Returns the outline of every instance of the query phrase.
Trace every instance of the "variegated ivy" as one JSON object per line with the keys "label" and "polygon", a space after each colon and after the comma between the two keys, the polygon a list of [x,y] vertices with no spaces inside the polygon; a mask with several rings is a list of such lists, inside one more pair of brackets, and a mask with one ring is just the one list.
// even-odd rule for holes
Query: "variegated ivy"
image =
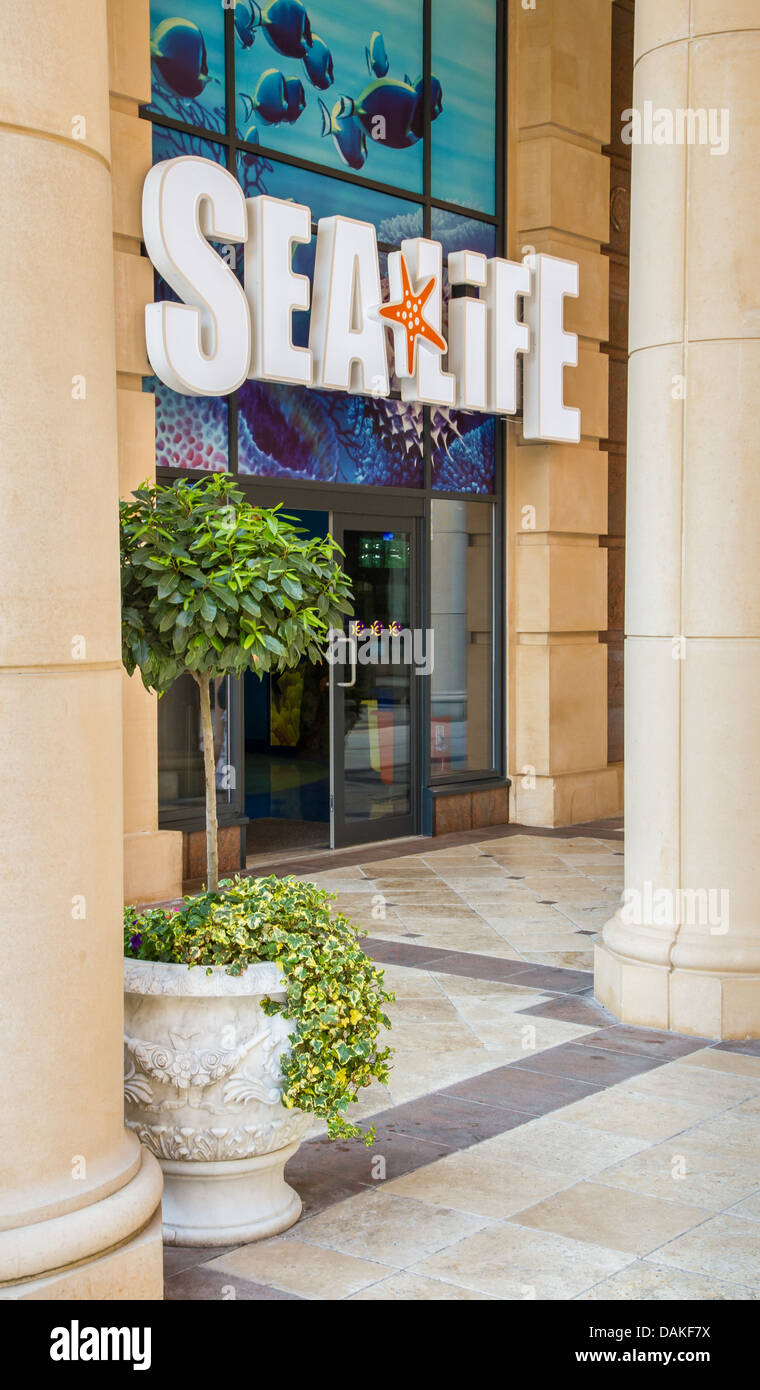
{"label": "variegated ivy", "polygon": [[[283,1060],[283,1104],[326,1118],[329,1138],[356,1137],[362,1132],[344,1117],[348,1106],[371,1081],[387,1082],[391,1048],[379,1046],[380,1030],[391,1026],[383,1007],[394,999],[384,988],[384,975],[360,948],[361,931],[340,912],[331,917],[331,896],[317,886],[291,878],[236,878],[222,881],[218,890],[187,899],[180,910],[126,908],[124,916],[125,955],[132,958],[202,966],[225,966],[230,975],[240,975],[251,962],[274,961],[283,970],[287,988],[286,1001],[263,1000],[262,1007],[267,1014],[284,1013],[294,1023],[290,1051]],[[364,1141],[371,1144],[375,1134],[371,1128]]]}

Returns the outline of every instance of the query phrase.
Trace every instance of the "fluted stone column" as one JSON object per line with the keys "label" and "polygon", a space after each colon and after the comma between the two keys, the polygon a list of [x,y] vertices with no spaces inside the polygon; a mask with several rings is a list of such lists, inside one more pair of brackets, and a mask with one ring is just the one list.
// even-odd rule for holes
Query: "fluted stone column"
{"label": "fluted stone column", "polygon": [[[624,1021],[728,1039],[760,1036],[760,580],[757,537],[760,530],[760,230],[760,9],[755,0],[637,0],[634,107],[643,113],[651,101],[653,125],[667,128],[657,109],[715,112],[712,144],[634,144],[632,198],[626,617],[626,899],[597,949],[596,988],[599,999]],[[719,153],[722,110],[730,120],[728,149]]]}
{"label": "fluted stone column", "polygon": [[5,1298],[152,1298],[161,1297],[160,1170],[124,1127],[122,1073],[122,758],[117,499],[118,495],[112,222],[108,110],[108,53],[105,0],[44,0],[32,17],[27,6],[4,5],[0,69],[0,180],[3,190],[0,262],[0,757],[3,787],[0,809],[1,898],[0,1039],[3,1073],[0,1113],[0,1295]]}

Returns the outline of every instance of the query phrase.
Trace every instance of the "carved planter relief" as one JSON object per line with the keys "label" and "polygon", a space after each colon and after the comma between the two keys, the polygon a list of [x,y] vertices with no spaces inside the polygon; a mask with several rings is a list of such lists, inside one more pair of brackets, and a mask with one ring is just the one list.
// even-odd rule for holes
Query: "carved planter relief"
{"label": "carved planter relief", "polygon": [[280,1014],[268,1018],[259,1006],[263,997],[285,999],[282,973],[270,962],[250,967],[239,977],[229,976],[223,967],[206,968],[126,960],[125,965],[125,1123],[161,1162],[165,1179],[163,1206],[165,1240],[175,1244],[218,1245],[257,1239],[287,1228],[300,1215],[301,1201],[284,1180],[283,1167],[304,1136],[312,1117],[281,1106],[281,1059],[288,1047],[289,1023]]}

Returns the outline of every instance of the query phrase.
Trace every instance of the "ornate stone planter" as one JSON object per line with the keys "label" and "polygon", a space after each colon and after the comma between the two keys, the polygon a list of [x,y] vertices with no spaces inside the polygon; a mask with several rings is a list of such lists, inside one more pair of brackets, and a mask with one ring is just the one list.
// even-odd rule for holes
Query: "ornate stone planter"
{"label": "ornate stone planter", "polygon": [[224,967],[203,967],[125,960],[125,1109],[127,1125],[159,1160],[164,1173],[163,1213],[164,1237],[169,1244],[208,1246],[235,1244],[267,1237],[290,1227],[300,1216],[301,1200],[285,1181],[283,1168],[308,1130],[311,1116],[282,1107],[280,1059],[288,1046],[289,1025],[281,1015],[267,1017],[259,1006],[262,997],[285,998],[282,974],[271,962],[251,966],[238,977],[228,975]]}

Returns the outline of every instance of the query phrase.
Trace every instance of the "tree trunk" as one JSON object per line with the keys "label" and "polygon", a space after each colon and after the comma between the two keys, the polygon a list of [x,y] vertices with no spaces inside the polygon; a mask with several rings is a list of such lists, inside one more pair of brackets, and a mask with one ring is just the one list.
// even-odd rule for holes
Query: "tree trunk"
{"label": "tree trunk", "polygon": [[193,676],[199,688],[201,724],[203,739],[205,786],[207,874],[207,889],[212,892],[218,888],[218,829],[215,775],[216,767],[210,697],[210,678],[206,675],[193,672]]}

